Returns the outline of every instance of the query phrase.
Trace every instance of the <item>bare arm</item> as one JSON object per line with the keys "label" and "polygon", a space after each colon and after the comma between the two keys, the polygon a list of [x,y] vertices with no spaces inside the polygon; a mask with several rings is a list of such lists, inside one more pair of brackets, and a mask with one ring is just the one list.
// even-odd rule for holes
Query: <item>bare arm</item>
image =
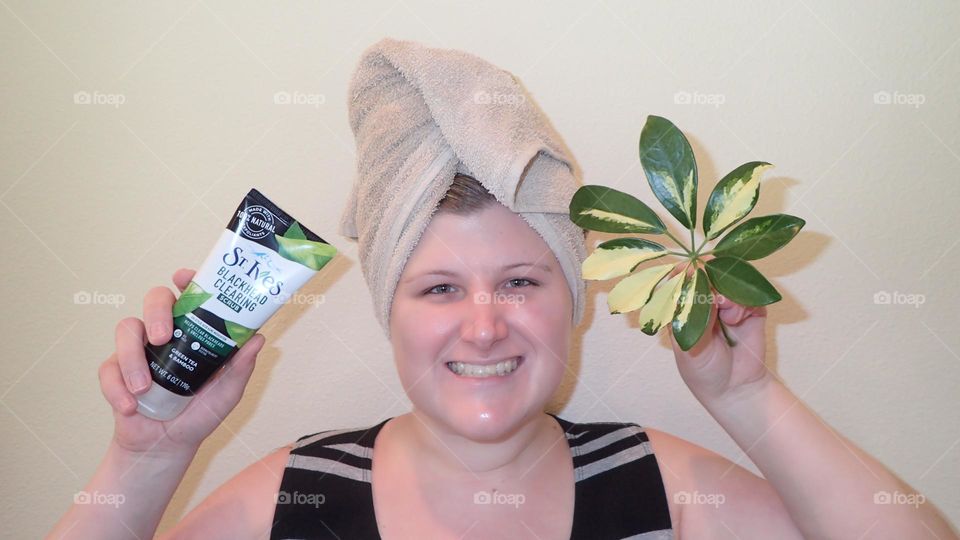
{"label": "bare arm", "polygon": [[[143,320],[131,317],[120,322],[115,331],[116,350],[100,367],[99,374],[101,391],[112,408],[115,422],[114,434],[104,458],[90,481],[74,499],[74,503],[49,534],[48,538],[151,538],[171,498],[202,441],[217,427],[238,402],[253,371],[256,357],[264,342],[263,336],[258,334],[251,338],[234,357],[195,397],[181,415],[170,421],[160,422],[137,413],[136,395],[145,391],[151,380],[144,349],[149,329],[160,328],[149,333],[149,342],[157,345],[166,343],[172,335],[172,307],[176,297],[165,287],[155,287],[145,296]],[[193,271],[181,270],[175,274],[174,281],[181,292],[193,276]]]}
{"label": "bare arm", "polygon": [[284,447],[255,462],[212,493],[171,530],[160,536],[161,540],[169,540],[193,538],[218,539],[266,538],[270,535],[277,498],[283,471],[289,456],[290,447]]}
{"label": "bare arm", "polygon": [[75,498],[74,503],[49,534],[47,538],[99,538],[106,539],[151,538],[173,494],[193,458],[193,452],[165,456],[136,454],[111,443],[100,465],[87,485]]}
{"label": "bare arm", "polygon": [[753,392],[744,392],[737,398],[704,403],[705,407],[756,465],[776,492],[805,538],[922,538],[957,539],[957,535],[943,516],[920,494],[872,457],[826,424],[781,382],[771,377],[758,383]]}

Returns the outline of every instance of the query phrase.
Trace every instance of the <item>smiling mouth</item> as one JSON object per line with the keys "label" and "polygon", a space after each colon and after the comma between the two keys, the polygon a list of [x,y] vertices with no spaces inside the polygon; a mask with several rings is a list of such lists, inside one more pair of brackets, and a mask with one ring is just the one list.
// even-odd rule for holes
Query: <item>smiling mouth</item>
{"label": "smiling mouth", "polygon": [[447,362],[446,365],[450,371],[459,376],[473,378],[504,377],[516,371],[523,364],[524,356],[518,356],[511,359],[502,361],[495,364],[488,365],[472,364],[461,362]]}

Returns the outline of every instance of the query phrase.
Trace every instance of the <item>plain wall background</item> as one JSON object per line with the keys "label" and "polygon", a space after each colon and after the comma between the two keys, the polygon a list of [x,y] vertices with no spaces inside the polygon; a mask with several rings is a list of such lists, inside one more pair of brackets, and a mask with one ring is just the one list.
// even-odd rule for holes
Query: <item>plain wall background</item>
{"label": "plain wall background", "polygon": [[[148,4],[5,1],[0,11],[2,121],[0,125],[0,228],[3,232],[3,359],[0,363],[1,535],[35,538],[49,529],[92,475],[112,433],[112,417],[98,390],[97,365],[112,352],[114,326],[122,317],[141,314],[143,294],[153,285],[168,284],[175,268],[199,266],[245,191],[255,185],[343,253],[301,292],[323,296],[321,305],[288,305],[263,330],[268,340],[244,400],[201,450],[164,518],[166,527],[220,484],[265,453],[302,435],[325,429],[369,425],[408,409],[386,341],[374,317],[353,244],[337,234],[337,224],[353,178],[353,145],[346,108],[348,80],[363,48],[386,35],[469,51],[517,74],[555,125],[576,158],[586,181],[631,192],[655,208],[679,235],[681,228],[654,199],[638,163],[637,140],[647,114],[665,115],[682,129],[694,145],[700,172],[700,209],[718,178],[744,161],[770,161],[754,216],[782,212],[806,218],[807,227],[786,249],[756,263],[785,296],[768,310],[768,355],[772,369],[826,421],[929,497],[955,523],[960,522],[960,362],[957,211],[960,163],[960,48],[957,37],[960,8],[955,2],[843,4],[821,0],[704,3],[387,1],[268,4],[190,0]],[[614,282],[590,283],[588,312],[571,355],[572,369],[554,409],[573,421],[622,420],[667,430],[757,470],[682,384],[666,337],[642,335],[632,317],[606,313],[606,295]],[[276,104],[276,92],[311,96],[315,104]],[[883,292],[894,295],[890,305],[874,301]]]}

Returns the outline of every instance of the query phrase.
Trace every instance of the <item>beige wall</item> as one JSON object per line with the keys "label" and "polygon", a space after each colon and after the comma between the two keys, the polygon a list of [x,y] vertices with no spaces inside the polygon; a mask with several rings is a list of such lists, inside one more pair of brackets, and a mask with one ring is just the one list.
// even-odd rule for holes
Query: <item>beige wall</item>
{"label": "beige wall", "polygon": [[[164,519],[166,526],[245,465],[297,436],[324,429],[372,424],[409,406],[393,371],[390,347],[376,324],[353,245],[335,230],[352,179],[353,143],[346,117],[346,84],[362,49],[384,35],[469,50],[519,75],[574,152],[587,182],[616,186],[657,206],[638,165],[637,138],[647,114],[664,115],[679,125],[692,140],[705,187],[742,162],[762,159],[778,166],[766,174],[756,215],[783,211],[806,218],[808,226],[786,250],[757,263],[785,296],[769,310],[769,355],[778,375],[827,421],[927,495],[954,523],[960,521],[960,451],[957,217],[960,161],[960,47],[956,40],[960,9],[955,2],[841,5],[827,1],[677,4],[614,1],[553,3],[401,1],[269,7],[211,0],[142,4],[6,1],[0,13],[2,120],[0,124],[0,228],[3,232],[3,359],[0,363],[0,425],[3,449],[0,509],[4,537],[38,537],[54,523],[92,473],[110,436],[113,421],[96,385],[96,366],[112,352],[114,323],[141,310],[143,294],[181,266],[198,266],[244,192],[255,185],[344,253],[303,292],[324,295],[322,305],[286,307],[264,330],[268,341],[244,401],[203,448]],[[605,313],[607,283],[591,285],[588,312],[573,354],[574,372],[558,401],[562,415],[575,420],[630,420],[674,433],[745,463],[741,452],[691,395],[679,377],[665,336],[649,339],[624,317]],[[275,105],[274,93],[283,91],[317,95],[318,105]],[[876,303],[877,292],[922,295],[923,304]],[[88,92],[92,101],[124,101],[120,105],[75,103],[76,92]],[[96,293],[93,304],[74,301],[77,293]],[[893,104],[876,103],[875,92],[888,92]]]}

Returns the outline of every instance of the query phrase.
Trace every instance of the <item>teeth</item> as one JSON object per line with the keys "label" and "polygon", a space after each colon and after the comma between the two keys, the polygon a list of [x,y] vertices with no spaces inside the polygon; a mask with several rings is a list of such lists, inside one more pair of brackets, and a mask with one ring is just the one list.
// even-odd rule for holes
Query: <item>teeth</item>
{"label": "teeth", "polygon": [[491,365],[485,366],[460,362],[447,362],[447,367],[456,374],[467,377],[482,378],[493,376],[505,376],[517,369],[518,363],[517,357],[513,359],[504,361]]}

